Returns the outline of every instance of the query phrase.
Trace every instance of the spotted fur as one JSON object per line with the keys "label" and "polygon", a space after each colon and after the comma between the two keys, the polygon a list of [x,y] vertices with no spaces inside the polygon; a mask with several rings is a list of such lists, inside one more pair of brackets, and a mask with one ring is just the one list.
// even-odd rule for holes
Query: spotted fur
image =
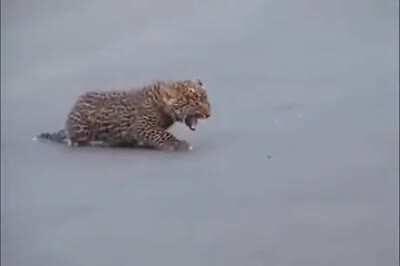
{"label": "spotted fur", "polygon": [[[64,135],[59,132],[53,134],[55,140],[57,136],[64,136],[62,141],[68,140],[72,145],[85,145],[99,141],[113,146],[126,145],[142,145],[164,150],[185,150],[190,149],[190,145],[184,140],[179,140],[166,130],[176,122],[183,122],[194,131],[198,119],[207,119],[210,115],[210,104],[207,98],[207,94],[200,80],[186,80],[184,81],[158,81],[139,89],[88,92],[80,96],[67,117]],[[45,133],[40,137],[50,139],[51,134]]]}

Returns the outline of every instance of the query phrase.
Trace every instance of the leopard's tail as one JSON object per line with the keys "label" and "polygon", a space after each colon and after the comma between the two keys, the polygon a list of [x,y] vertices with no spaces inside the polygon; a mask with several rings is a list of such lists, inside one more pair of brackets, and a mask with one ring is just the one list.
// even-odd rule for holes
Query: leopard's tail
{"label": "leopard's tail", "polygon": [[39,134],[38,136],[34,137],[34,140],[48,140],[53,142],[62,143],[66,143],[68,142],[68,138],[65,130],[63,129],[53,133],[47,133],[49,132]]}

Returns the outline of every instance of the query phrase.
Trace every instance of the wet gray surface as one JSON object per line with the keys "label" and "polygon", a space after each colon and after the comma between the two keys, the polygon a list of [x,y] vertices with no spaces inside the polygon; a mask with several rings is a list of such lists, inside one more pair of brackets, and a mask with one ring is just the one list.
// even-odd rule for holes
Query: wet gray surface
{"label": "wet gray surface", "polygon": [[[2,0],[2,147],[2,212],[1,259],[6,266],[45,265],[105,265],[308,265],[398,265],[398,91],[398,2],[386,0],[293,1],[211,1],[146,1]],[[207,86],[213,106],[213,116],[193,133],[181,125],[173,129],[179,137],[188,139],[195,148],[191,153],[171,154],[145,150],[87,148],[71,149],[63,146],[31,141],[32,136],[43,131],[60,129],[76,96],[84,90],[139,85],[155,79],[181,79],[201,78]]]}

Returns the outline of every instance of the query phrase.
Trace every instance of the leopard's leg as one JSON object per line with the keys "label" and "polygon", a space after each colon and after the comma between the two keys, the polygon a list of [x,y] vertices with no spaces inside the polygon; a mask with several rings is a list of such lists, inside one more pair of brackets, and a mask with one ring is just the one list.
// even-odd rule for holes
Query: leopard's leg
{"label": "leopard's leg", "polygon": [[131,140],[127,141],[106,141],[105,143],[109,146],[113,147],[130,148],[136,147],[138,146],[138,142],[135,140]]}
{"label": "leopard's leg", "polygon": [[118,130],[114,131],[111,129],[105,129],[107,130],[102,129],[104,130],[99,130],[100,132],[95,135],[95,139],[103,144],[99,146],[114,147],[133,147],[137,146],[137,141],[128,135],[120,133],[122,132]]}
{"label": "leopard's leg", "polygon": [[135,133],[136,131],[136,138],[140,146],[149,146],[158,149],[162,150],[175,151],[184,151],[191,150],[192,148],[189,143],[183,140],[178,140],[175,136],[168,132],[160,128],[146,127],[142,127],[140,128],[136,128]]}

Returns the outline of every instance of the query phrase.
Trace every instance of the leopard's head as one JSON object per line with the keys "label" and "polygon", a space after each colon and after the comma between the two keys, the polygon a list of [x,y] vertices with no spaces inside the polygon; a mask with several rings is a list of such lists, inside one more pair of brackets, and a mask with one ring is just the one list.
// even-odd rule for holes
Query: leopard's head
{"label": "leopard's head", "polygon": [[171,116],[177,121],[185,123],[191,130],[195,130],[199,119],[205,119],[209,118],[211,114],[211,110],[206,91],[201,81],[197,79],[198,80],[188,80],[169,83],[162,90],[163,99]]}

